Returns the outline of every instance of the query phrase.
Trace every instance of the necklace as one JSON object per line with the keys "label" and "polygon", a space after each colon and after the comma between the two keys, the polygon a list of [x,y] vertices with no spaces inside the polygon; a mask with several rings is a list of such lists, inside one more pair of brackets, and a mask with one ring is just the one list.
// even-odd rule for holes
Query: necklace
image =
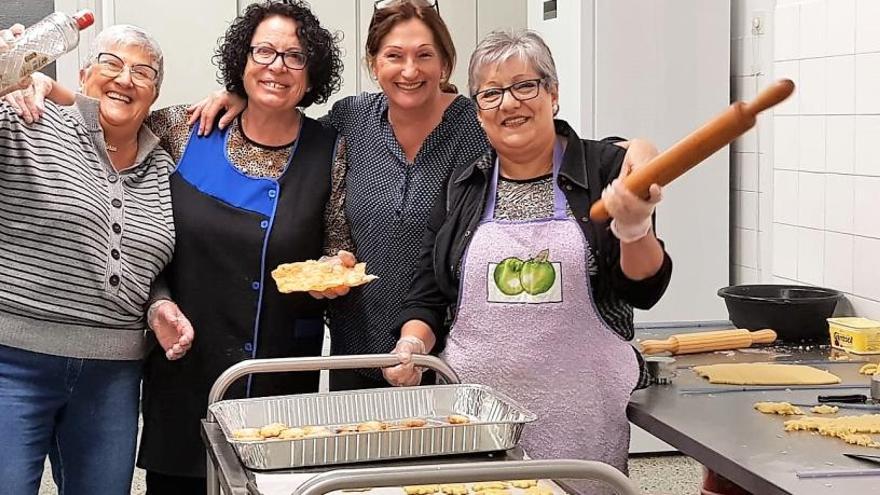
{"label": "necklace", "polygon": [[106,150],[109,152],[117,152],[118,150],[119,149],[115,146],[108,143],[105,143]]}

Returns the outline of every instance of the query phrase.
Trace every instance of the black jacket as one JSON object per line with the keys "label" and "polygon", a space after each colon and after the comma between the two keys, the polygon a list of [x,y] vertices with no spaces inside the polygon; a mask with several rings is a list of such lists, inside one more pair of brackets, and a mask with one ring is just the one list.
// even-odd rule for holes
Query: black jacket
{"label": "black jacket", "polygon": [[[426,231],[420,254],[420,263],[398,321],[397,330],[408,320],[419,319],[430,325],[438,339],[434,352],[441,352],[457,305],[459,286],[459,264],[483,213],[496,156],[492,150],[475,162],[453,171],[446,188],[441,192]],[[639,281],[630,280],[622,272],[619,262],[620,250],[618,241],[610,231],[608,222],[597,223],[589,221],[588,212],[590,205],[600,198],[602,190],[619,174],[626,151],[610,143],[581,139],[565,121],[556,120],[556,133],[568,140],[558,179],[559,184],[590,245],[598,266],[597,274],[591,278],[594,300],[600,301],[616,298],[633,307],[647,310],[658,301],[668,286],[672,269],[671,259],[665,251],[663,265],[653,277]],[[632,339],[632,321],[626,329],[614,328],[626,339]]]}

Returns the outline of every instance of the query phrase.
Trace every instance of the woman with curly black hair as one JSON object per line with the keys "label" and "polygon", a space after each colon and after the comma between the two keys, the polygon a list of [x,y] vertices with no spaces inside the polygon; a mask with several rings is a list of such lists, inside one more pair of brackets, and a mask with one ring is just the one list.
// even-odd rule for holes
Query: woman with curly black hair
{"label": "woman with curly black hair", "polygon": [[[169,290],[150,305],[149,323],[155,328],[171,328],[188,317],[197,336],[184,358],[169,362],[158,348],[147,358],[143,387],[143,428],[138,465],[146,470],[148,494],[205,493],[205,457],[198,422],[205,414],[209,388],[222,371],[244,359],[321,355],[325,303],[306,294],[282,295],[274,287],[269,272],[280,263],[319,258],[322,254],[333,255],[350,245],[342,211],[344,165],[335,130],[305,116],[299,109],[324,101],[340,87],[342,65],[335,37],[323,27],[302,1],[270,1],[250,5],[229,27],[214,59],[226,89],[248,99],[250,106],[223,132],[200,137],[187,126],[185,107],[165,109],[154,114],[150,123],[179,164],[171,184],[179,246],[165,276]],[[236,383],[226,397],[246,397],[317,392],[318,372],[256,376]]]}
{"label": "woman with curly black hair", "polygon": [[[178,164],[171,181],[177,247],[159,288],[154,288],[146,319],[157,335],[171,335],[162,340],[167,352],[157,345],[145,361],[142,397],[143,429],[137,466],[145,468],[148,494],[205,494],[205,456],[199,430],[211,385],[224,370],[244,359],[321,355],[325,302],[305,294],[283,295],[273,288],[269,272],[280,263],[336,255],[347,265],[355,261],[344,249],[352,245],[343,209],[345,163],[344,146],[333,129],[305,116],[299,109],[324,101],[340,87],[342,66],[336,38],[320,24],[305,3],[298,0],[269,0],[249,6],[229,27],[214,57],[226,90],[246,98],[250,105],[226,130],[202,137],[189,127],[185,105],[156,110],[147,122]],[[226,397],[277,395],[318,391],[318,372],[252,377],[233,384]],[[34,77],[35,91],[63,104],[76,96],[44,75]],[[191,327],[196,331],[190,350],[185,343],[165,342]],[[314,296],[332,297],[346,293],[348,288],[335,288]],[[117,235],[127,227],[122,218],[113,227]]]}

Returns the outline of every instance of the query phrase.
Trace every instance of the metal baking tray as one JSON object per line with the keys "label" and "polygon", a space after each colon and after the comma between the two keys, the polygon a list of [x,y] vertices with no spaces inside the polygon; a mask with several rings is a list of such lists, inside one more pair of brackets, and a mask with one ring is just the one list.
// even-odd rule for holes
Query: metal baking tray
{"label": "metal baking tray", "polygon": [[[209,410],[220,426],[227,441],[234,447],[245,466],[255,470],[267,470],[377,461],[406,458],[496,451],[514,448],[525,424],[535,420],[535,416],[504,395],[486,386],[455,384],[448,385],[379,389],[219,401],[210,405]],[[323,437],[286,440],[243,441],[233,438],[233,431],[241,428],[262,426],[278,422],[291,426],[335,426],[375,421],[391,422],[409,418],[440,419],[453,414],[468,416],[470,423],[453,425],[447,424],[405,429],[349,433]]]}

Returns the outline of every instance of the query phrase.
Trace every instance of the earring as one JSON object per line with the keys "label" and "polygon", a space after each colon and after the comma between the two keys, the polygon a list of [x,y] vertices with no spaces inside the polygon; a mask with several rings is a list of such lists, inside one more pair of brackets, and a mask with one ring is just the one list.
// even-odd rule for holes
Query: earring
{"label": "earring", "polygon": [[553,112],[553,116],[555,116],[558,114],[559,110],[560,109],[558,104],[556,103],[554,103],[552,108]]}

